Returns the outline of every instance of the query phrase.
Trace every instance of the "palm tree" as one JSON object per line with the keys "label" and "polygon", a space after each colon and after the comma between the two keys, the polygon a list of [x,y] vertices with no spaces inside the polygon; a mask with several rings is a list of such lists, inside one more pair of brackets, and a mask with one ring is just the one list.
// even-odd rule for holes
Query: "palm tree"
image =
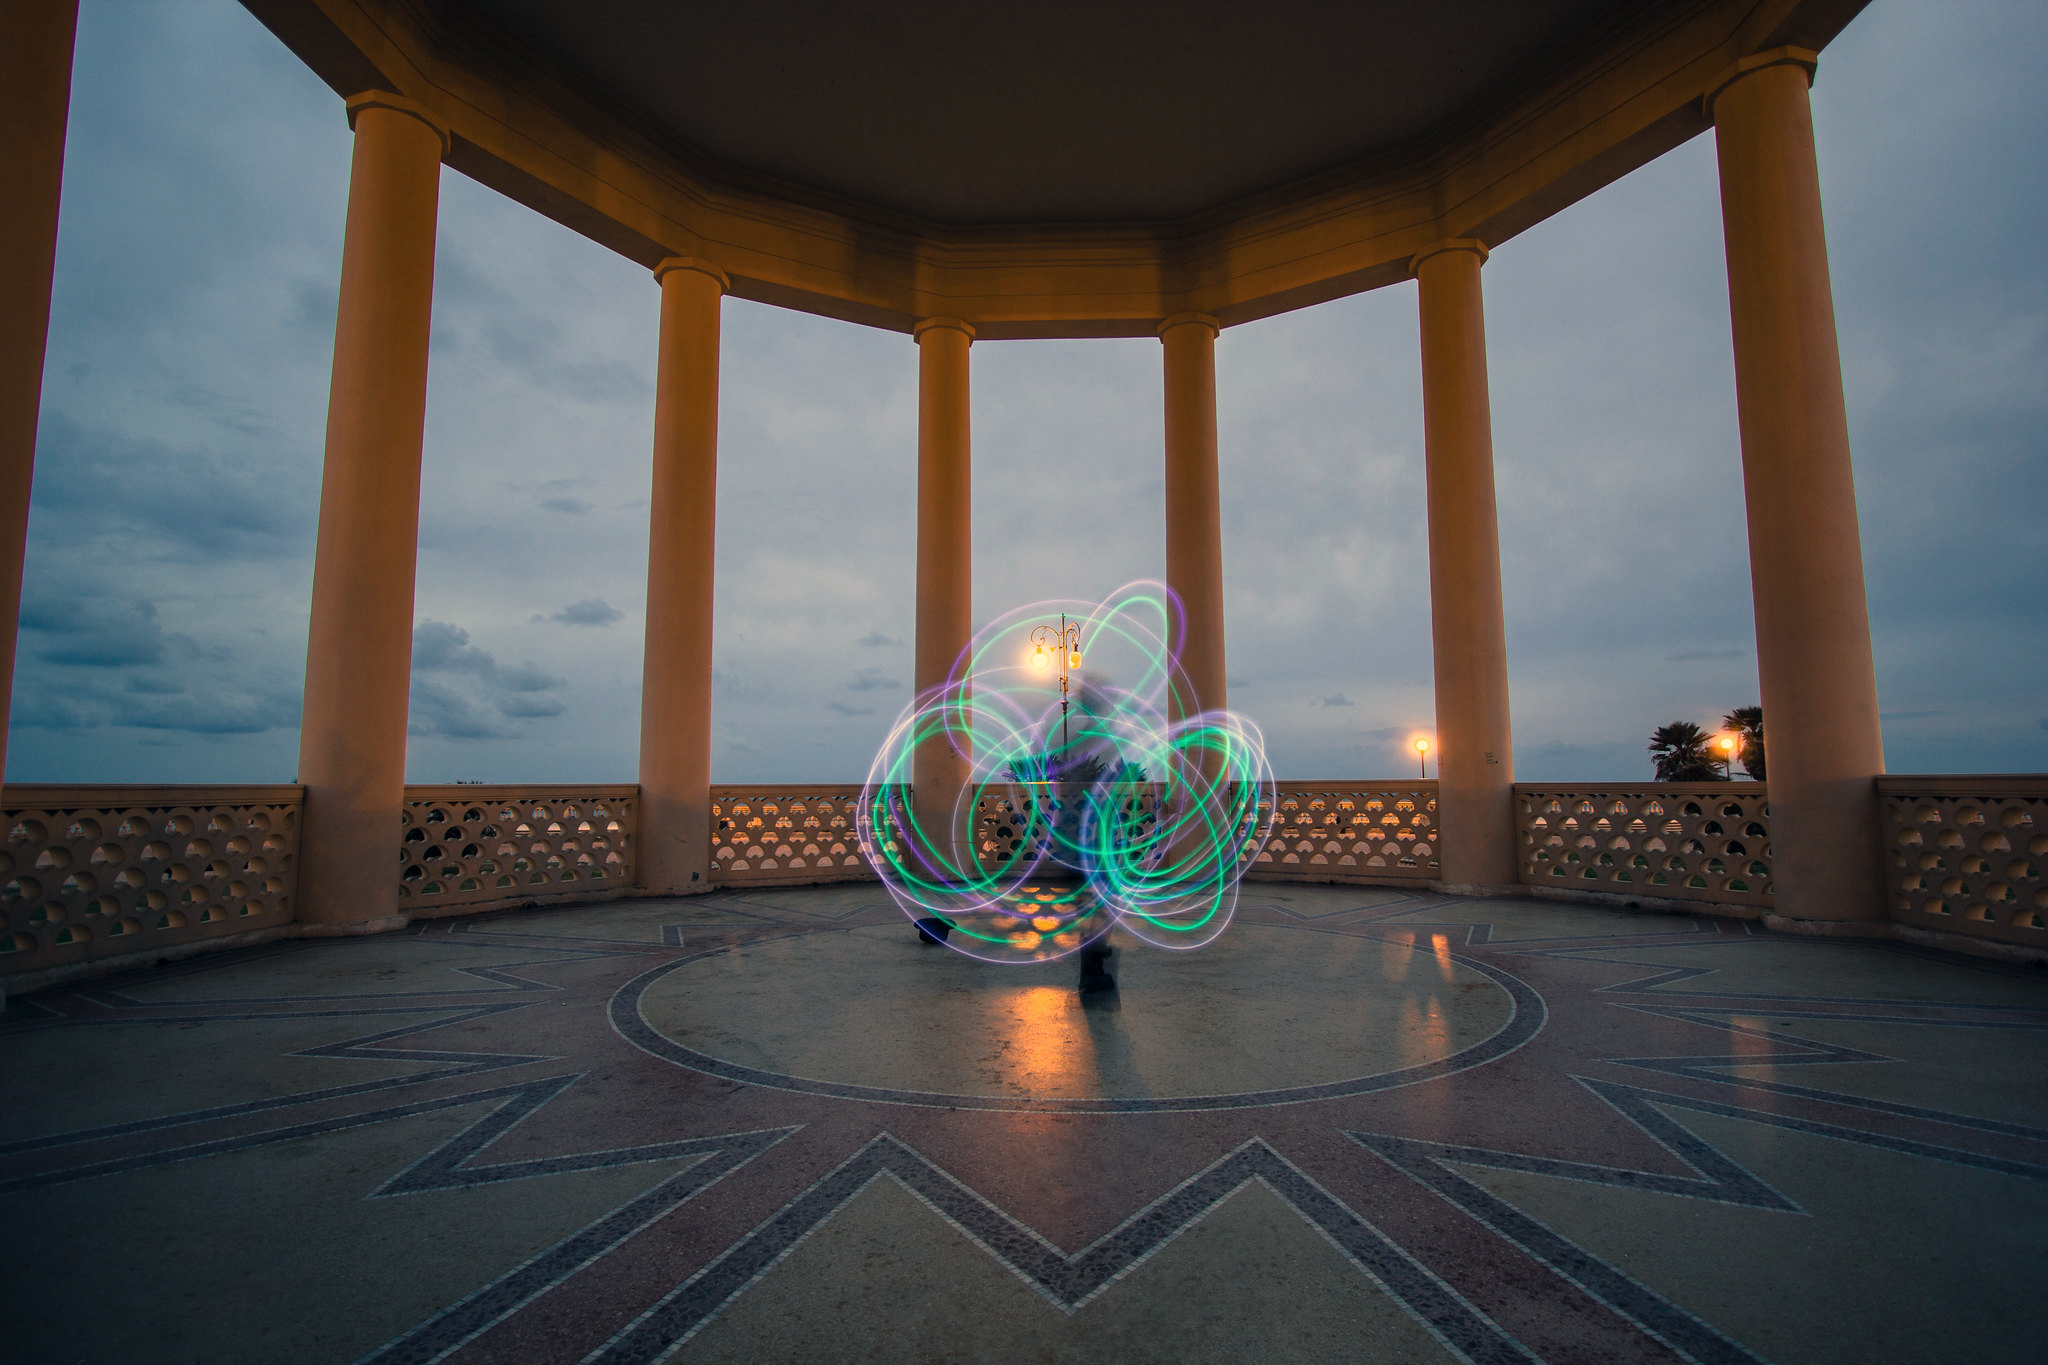
{"label": "palm tree", "polygon": [[1710,753],[1708,735],[1696,724],[1689,721],[1679,721],[1659,727],[1653,731],[1648,749],[1652,753],[1657,780],[1672,782],[1699,782],[1720,780],[1720,772]]}
{"label": "palm tree", "polygon": [[1758,781],[1766,781],[1766,760],[1762,709],[1759,705],[1733,709],[1724,718],[1724,726],[1739,736],[1740,747],[1739,756],[1751,778]]}

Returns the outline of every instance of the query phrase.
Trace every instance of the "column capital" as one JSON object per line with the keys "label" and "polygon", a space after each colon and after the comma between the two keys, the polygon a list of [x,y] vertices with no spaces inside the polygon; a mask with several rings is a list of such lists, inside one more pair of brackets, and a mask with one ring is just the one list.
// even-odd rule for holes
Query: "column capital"
{"label": "column capital", "polygon": [[934,329],[949,329],[961,332],[971,341],[978,335],[972,324],[960,318],[939,316],[924,318],[916,323],[912,330],[913,337],[920,340],[927,331]]}
{"label": "column capital", "polygon": [[693,271],[708,276],[718,284],[721,294],[729,294],[731,290],[730,279],[721,269],[699,258],[680,256],[665,257],[654,266],[652,274],[658,284],[667,273],[679,270]]}
{"label": "column capital", "polygon": [[1163,340],[1167,331],[1182,326],[1193,325],[1206,327],[1213,336],[1220,334],[1220,324],[1216,318],[1206,313],[1194,311],[1173,314],[1161,321],[1156,330],[1158,336]]}
{"label": "column capital", "polygon": [[1410,274],[1419,274],[1420,264],[1430,256],[1453,251],[1467,251],[1477,254],[1482,265],[1489,259],[1489,252],[1483,241],[1475,238],[1445,238],[1425,247],[1412,256],[1410,262]]}
{"label": "column capital", "polygon": [[1814,50],[1793,46],[1782,46],[1740,59],[1722,72],[1712,83],[1703,97],[1703,104],[1708,117],[1712,118],[1717,100],[1729,86],[1756,72],[1780,65],[1795,65],[1805,68],[1809,87],[1817,72],[1818,54]]}
{"label": "column capital", "polygon": [[370,90],[348,97],[345,103],[348,122],[352,131],[355,127],[358,116],[365,110],[375,108],[387,109],[415,118],[433,131],[441,142],[442,156],[445,161],[451,150],[452,140],[450,131],[445,123],[423,105],[407,97],[386,91]]}

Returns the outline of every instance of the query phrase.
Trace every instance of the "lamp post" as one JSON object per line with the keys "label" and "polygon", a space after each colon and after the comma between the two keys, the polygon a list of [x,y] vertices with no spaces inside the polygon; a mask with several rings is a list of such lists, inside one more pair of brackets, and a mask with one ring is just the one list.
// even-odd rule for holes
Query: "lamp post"
{"label": "lamp post", "polygon": [[[1032,666],[1042,670],[1057,666],[1062,718],[1062,751],[1068,743],[1069,671],[1081,666],[1079,623],[1070,623],[1063,613],[1057,632],[1051,625],[1040,625],[1033,630],[1031,637],[1034,647]],[[1048,656],[1048,647],[1054,652]]]}
{"label": "lamp post", "polygon": [[1732,761],[1737,745],[1736,736],[1723,734],[1717,742],[1722,752],[1722,760],[1724,767],[1724,781],[1732,781]]}
{"label": "lamp post", "polygon": [[1421,780],[1427,781],[1426,765],[1427,761],[1427,753],[1430,747],[1430,741],[1426,738],[1417,738],[1414,742],[1413,746],[1418,755]]}

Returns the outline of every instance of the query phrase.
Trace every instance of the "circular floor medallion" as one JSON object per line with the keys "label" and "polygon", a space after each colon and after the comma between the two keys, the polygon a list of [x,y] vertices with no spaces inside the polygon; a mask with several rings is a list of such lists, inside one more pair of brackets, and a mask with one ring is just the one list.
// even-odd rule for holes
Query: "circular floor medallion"
{"label": "circular floor medallion", "polygon": [[766,940],[662,965],[623,987],[612,1003],[613,1024],[641,1048],[691,1069],[744,1083],[861,1100],[979,1109],[1132,1112],[1249,1107],[1332,1098],[1409,1084],[1481,1065],[1525,1043],[1543,1025],[1543,1002],[1524,982],[1450,950],[1442,937],[1409,944],[1276,926],[1238,925],[1219,942],[1192,954],[1125,946],[1118,954],[1115,998],[1084,1009],[1070,961],[1025,967],[990,965],[918,943],[908,923]]}

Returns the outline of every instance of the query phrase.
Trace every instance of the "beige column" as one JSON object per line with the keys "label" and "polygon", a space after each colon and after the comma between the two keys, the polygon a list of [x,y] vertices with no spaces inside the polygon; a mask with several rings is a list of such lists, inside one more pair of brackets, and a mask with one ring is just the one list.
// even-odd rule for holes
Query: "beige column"
{"label": "beige column", "polygon": [[1886,918],[1880,885],[1875,778],[1884,768],[1848,433],[1808,95],[1815,54],[1787,47],[1746,59],[1731,70],[1710,100],[1717,133],[1762,706],[1766,717],[1775,896],[1778,915],[1797,920],[1877,920]]}
{"label": "beige column", "polygon": [[712,648],[718,395],[721,303],[731,284],[723,273],[699,260],[671,257],[655,267],[661,298],[639,770],[640,800],[637,863],[639,885],[650,890],[681,895],[709,890],[711,862],[709,789],[712,711]]}
{"label": "beige column", "polygon": [[424,108],[405,98],[372,91],[347,101],[355,136],[329,406],[302,721],[299,779],[307,788],[298,880],[300,921],[362,929],[398,924],[397,871],[404,776],[420,478],[440,164],[448,149],[447,133]]}
{"label": "beige column", "polygon": [[1449,889],[1469,891],[1510,886],[1518,882],[1512,797],[1513,763],[1481,277],[1487,249],[1475,239],[1452,239],[1437,244],[1414,258],[1419,294],[1439,789],[1439,879]]}
{"label": "beige column", "polygon": [[[913,332],[919,348],[919,383],[917,567],[914,687],[921,698],[945,683],[973,633],[971,590],[971,495],[969,351],[975,332],[971,325],[957,318],[929,318],[918,323]],[[959,743],[923,743],[912,754],[912,773],[920,822],[948,817],[971,770],[971,755]]]}
{"label": "beige column", "polygon": [[78,0],[12,0],[0,9],[0,198],[7,206],[0,214],[0,771],[4,771],[27,526],[58,227],[59,204]]}
{"label": "beige column", "polygon": [[1219,323],[1207,314],[1189,312],[1167,317],[1158,328],[1163,350],[1166,540],[1166,582],[1179,599],[1185,615],[1184,634],[1174,642],[1193,697],[1174,697],[1177,717],[1228,708],[1214,352]]}

